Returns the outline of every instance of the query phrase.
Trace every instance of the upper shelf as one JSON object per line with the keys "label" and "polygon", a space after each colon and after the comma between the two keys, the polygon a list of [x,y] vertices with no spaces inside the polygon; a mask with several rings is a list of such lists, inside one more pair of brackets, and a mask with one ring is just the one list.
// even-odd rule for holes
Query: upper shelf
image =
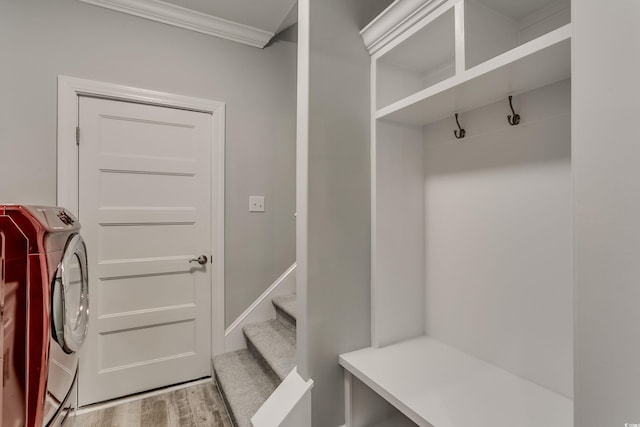
{"label": "upper shelf", "polygon": [[383,348],[368,348],[340,355],[340,364],[365,384],[392,404],[419,426],[456,427],[476,426],[509,427],[516,425],[520,427],[569,427],[573,425],[573,402],[565,397],[428,337],[422,337]]}
{"label": "upper shelf", "polygon": [[375,115],[376,119],[382,119],[417,125],[424,125],[452,115],[456,112],[464,112],[499,100],[508,96],[524,92],[571,77],[571,23],[561,27],[472,68],[461,72],[441,82],[422,90],[377,111]]}
{"label": "upper shelf", "polygon": [[376,118],[418,125],[422,125],[499,100],[504,97],[541,87],[570,77],[571,0],[397,0],[360,33],[373,59]]}

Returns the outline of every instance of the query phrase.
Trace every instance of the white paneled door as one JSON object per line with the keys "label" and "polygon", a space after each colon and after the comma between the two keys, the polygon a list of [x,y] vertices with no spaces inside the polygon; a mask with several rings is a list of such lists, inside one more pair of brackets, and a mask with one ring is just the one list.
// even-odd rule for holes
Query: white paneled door
{"label": "white paneled door", "polygon": [[211,375],[211,333],[211,114],[99,98],[79,97],[79,216],[88,249],[90,288],[90,331],[82,352],[79,385],[80,406]]}

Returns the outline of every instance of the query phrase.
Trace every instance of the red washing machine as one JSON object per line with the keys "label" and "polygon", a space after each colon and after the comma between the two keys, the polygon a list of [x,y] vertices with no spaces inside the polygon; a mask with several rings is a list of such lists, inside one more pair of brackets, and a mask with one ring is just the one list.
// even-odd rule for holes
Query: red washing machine
{"label": "red washing machine", "polygon": [[88,281],[86,249],[79,232],[81,226],[71,213],[62,208],[34,206],[0,205],[0,252],[3,264],[0,297],[4,292],[3,327],[4,363],[2,395],[2,427],[35,427],[61,425],[74,404],[78,365],[77,352],[84,341],[88,326]]}
{"label": "red washing machine", "polygon": [[0,330],[0,354],[3,370],[0,409],[2,427],[20,427],[26,425],[26,326],[27,322],[26,307],[26,292],[28,285],[28,242],[26,237],[9,217],[0,215],[0,316],[2,328]]}

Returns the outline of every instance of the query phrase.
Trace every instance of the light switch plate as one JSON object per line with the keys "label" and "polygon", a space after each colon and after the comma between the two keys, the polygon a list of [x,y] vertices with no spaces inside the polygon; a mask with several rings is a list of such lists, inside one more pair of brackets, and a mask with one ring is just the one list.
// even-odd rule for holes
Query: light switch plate
{"label": "light switch plate", "polygon": [[249,201],[249,211],[252,212],[265,212],[264,196],[250,196]]}

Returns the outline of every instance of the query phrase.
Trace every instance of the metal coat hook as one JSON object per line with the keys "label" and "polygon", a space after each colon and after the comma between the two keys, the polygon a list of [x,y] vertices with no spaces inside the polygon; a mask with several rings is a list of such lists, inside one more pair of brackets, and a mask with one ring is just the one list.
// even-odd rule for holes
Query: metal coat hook
{"label": "metal coat hook", "polygon": [[507,115],[508,123],[512,126],[518,125],[520,122],[520,115],[516,113],[515,112],[512,103],[512,96],[508,96],[510,106],[513,116],[511,115]]}
{"label": "metal coat hook", "polygon": [[460,125],[458,118],[458,113],[455,113],[455,118],[458,128],[458,130],[453,130],[454,134],[457,139],[460,139],[465,137],[465,131]]}

